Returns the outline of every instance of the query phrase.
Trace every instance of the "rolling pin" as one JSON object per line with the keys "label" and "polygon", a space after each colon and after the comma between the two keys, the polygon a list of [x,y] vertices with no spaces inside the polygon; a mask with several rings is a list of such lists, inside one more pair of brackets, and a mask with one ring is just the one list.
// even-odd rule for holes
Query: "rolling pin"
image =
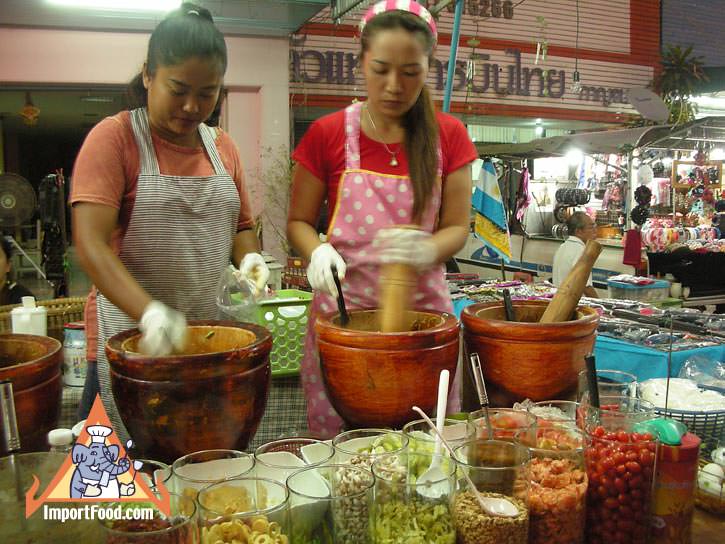
{"label": "rolling pin", "polygon": [[568,321],[577,306],[585,288],[589,276],[596,261],[602,250],[602,245],[590,239],[586,244],[584,251],[559,288],[540,319],[540,323],[548,323]]}
{"label": "rolling pin", "polygon": [[392,263],[381,266],[380,278],[380,328],[381,332],[401,332],[409,330],[410,325],[408,313],[417,283],[417,273],[414,267],[406,264]]}

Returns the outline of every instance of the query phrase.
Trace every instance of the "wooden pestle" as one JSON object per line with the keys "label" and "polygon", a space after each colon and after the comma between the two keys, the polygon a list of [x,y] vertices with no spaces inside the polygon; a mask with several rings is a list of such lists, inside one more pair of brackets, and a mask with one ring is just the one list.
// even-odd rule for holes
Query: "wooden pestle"
{"label": "wooden pestle", "polygon": [[584,251],[559,288],[540,319],[540,323],[550,323],[568,321],[577,306],[585,288],[589,276],[596,261],[602,250],[602,246],[597,241],[589,240],[586,244]]}
{"label": "wooden pestle", "polygon": [[411,303],[417,284],[417,273],[414,267],[406,264],[390,263],[382,266],[380,276],[380,300],[381,304],[380,313],[380,332],[401,332],[409,330],[410,325],[409,312]]}

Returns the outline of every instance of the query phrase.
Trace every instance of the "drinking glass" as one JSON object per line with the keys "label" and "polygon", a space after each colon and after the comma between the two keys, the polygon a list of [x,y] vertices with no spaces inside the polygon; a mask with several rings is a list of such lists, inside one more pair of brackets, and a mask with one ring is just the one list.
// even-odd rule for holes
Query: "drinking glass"
{"label": "drinking glass", "polygon": [[469,421],[474,425],[476,438],[482,439],[505,440],[513,441],[516,436],[519,441],[528,445],[534,445],[536,437],[537,420],[536,416],[526,410],[517,410],[510,408],[489,408],[488,412],[491,425],[492,437],[488,437],[488,430],[483,409],[469,413]]}
{"label": "drinking glass", "polygon": [[290,493],[290,515],[292,535],[291,544],[370,544],[370,519],[372,508],[374,477],[371,471],[360,466],[340,464],[331,464],[306,468],[292,474],[286,482]]}
{"label": "drinking glass", "polygon": [[249,542],[248,536],[256,532],[259,542],[277,543],[289,538],[289,527],[288,510],[289,492],[284,484],[269,479],[252,477],[241,477],[227,480],[209,485],[200,491],[197,498],[199,509],[198,522],[203,544],[220,542]]}

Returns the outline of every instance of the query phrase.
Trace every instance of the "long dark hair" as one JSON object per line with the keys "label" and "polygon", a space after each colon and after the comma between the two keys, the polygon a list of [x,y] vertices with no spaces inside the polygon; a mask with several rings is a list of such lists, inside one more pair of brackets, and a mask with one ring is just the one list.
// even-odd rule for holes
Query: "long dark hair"
{"label": "long dark hair", "polygon": [[[218,61],[223,75],[227,67],[227,49],[223,35],[214,25],[212,16],[209,10],[185,1],[181,6],[165,17],[154,30],[149,41],[146,62],[147,73],[153,76],[159,66],[173,66],[193,57],[204,57]],[[148,99],[147,91],[143,84],[143,72],[139,72],[129,84],[127,91],[130,107],[142,107],[147,105]],[[221,92],[215,111],[220,107],[223,96]]]}
{"label": "long dark hair", "polygon": [[[419,220],[431,197],[436,178],[438,162],[437,150],[438,144],[438,127],[434,107],[429,90],[425,83],[414,105],[403,117],[403,127],[405,131],[405,139],[404,143],[409,165],[409,173],[414,193],[413,218]],[[371,39],[379,32],[384,30],[403,29],[419,38],[431,60],[436,41],[426,22],[418,16],[403,10],[390,10],[379,14],[368,21],[361,34],[361,57],[369,48]]]}

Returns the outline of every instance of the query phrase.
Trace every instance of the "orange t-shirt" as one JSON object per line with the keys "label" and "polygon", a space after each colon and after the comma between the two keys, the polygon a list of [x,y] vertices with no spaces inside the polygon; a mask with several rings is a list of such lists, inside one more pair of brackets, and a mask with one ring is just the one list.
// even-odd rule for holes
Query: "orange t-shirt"
{"label": "orange t-shirt", "polygon": [[[137,182],[140,171],[139,149],[133,133],[129,111],[123,111],[98,123],[88,134],[79,152],[73,168],[69,201],[71,205],[81,202],[87,202],[108,205],[119,210],[118,226],[112,237],[112,247],[117,253],[120,248],[120,242],[130,222],[136,195]],[[152,134],[152,140],[161,174],[181,176],[210,176],[214,174],[213,166],[203,147],[189,148],[176,145]],[[239,192],[241,204],[237,227],[238,231],[252,228],[254,224],[238,150],[228,134],[219,129],[215,142],[226,171],[232,178]],[[85,314],[88,360],[96,360],[97,346],[96,292],[94,286],[89,296],[86,306]]]}

